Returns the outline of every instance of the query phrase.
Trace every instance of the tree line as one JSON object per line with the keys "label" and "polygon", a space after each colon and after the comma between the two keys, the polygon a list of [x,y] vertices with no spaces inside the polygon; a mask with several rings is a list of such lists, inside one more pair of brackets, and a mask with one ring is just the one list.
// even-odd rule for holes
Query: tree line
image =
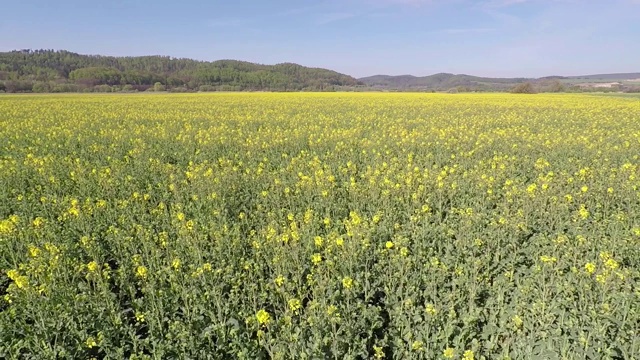
{"label": "tree line", "polygon": [[331,91],[362,86],[355,78],[326,69],[306,67],[291,63],[272,65],[264,65],[234,60],[222,60],[210,62],[160,56],[120,57],[92,55],[82,55],[67,51],[41,50],[19,50],[0,53],[0,91],[11,92],[63,92],[92,91],[104,92],[119,91],[228,91]]}

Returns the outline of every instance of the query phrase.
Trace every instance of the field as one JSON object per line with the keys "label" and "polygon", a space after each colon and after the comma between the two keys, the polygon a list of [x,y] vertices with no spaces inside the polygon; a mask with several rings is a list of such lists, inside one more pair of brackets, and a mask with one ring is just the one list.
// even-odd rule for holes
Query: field
{"label": "field", "polygon": [[253,94],[0,96],[0,359],[100,358],[295,359],[640,359],[640,106],[638,98],[579,95],[321,94]]}

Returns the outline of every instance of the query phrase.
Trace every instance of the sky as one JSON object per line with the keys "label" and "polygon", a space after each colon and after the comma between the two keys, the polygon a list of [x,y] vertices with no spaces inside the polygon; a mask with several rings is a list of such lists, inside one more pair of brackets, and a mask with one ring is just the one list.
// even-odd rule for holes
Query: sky
{"label": "sky", "polygon": [[327,68],[358,77],[380,74],[423,76],[442,72],[500,77],[532,77],[624,72],[640,72],[640,0],[314,0],[223,0],[55,0],[4,0],[0,20],[0,51],[19,49],[46,49],[67,50],[79,53],[120,56],[161,55],[202,60],[235,59],[267,64],[292,62],[307,66]]}

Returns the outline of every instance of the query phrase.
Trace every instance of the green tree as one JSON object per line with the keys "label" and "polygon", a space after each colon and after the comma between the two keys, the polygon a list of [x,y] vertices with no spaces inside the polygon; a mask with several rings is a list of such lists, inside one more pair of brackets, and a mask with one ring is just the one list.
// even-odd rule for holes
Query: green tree
{"label": "green tree", "polygon": [[529,82],[525,82],[517,85],[511,89],[511,93],[518,94],[532,94],[536,93],[536,91],[533,85]]}

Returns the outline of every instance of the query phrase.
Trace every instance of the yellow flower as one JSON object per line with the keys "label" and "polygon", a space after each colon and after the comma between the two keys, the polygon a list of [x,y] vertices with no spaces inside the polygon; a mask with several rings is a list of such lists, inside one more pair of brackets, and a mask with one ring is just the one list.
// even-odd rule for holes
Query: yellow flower
{"label": "yellow flower", "polygon": [[290,299],[288,302],[289,308],[292,312],[297,313],[300,308],[301,310],[302,305],[299,299]]}
{"label": "yellow flower", "polygon": [[191,231],[193,231],[194,227],[194,221],[192,220],[188,220],[185,224],[185,228]]}
{"label": "yellow flower", "polygon": [[172,260],[172,265],[171,263],[172,268],[176,271],[180,269],[181,263],[180,259],[176,258]]}
{"label": "yellow flower", "polygon": [[379,223],[381,219],[381,215],[379,214],[375,214],[372,219],[372,220],[374,224],[378,224]]}
{"label": "yellow flower", "polygon": [[15,225],[9,220],[4,220],[0,221],[0,234],[8,234],[15,230]]}
{"label": "yellow flower", "polygon": [[79,215],[79,209],[75,207],[72,207],[68,210],[68,214],[74,216],[74,217],[78,217]]}
{"label": "yellow flower", "polygon": [[146,267],[142,265],[138,265],[136,269],[136,277],[143,279],[146,279],[148,274],[148,271]]}
{"label": "yellow flower", "polygon": [[321,247],[323,245],[323,241],[322,237],[318,236],[315,236],[314,239],[314,243],[316,247]]}
{"label": "yellow flower", "polygon": [[537,188],[537,184],[531,184],[526,188],[528,189],[526,189],[529,194],[534,194]]}
{"label": "yellow flower", "polygon": [[27,287],[28,285],[28,279],[26,276],[20,275],[20,273],[16,270],[12,269],[7,272],[7,277],[8,275],[9,279],[13,280],[15,284],[19,289],[23,289]]}
{"label": "yellow flower", "polygon": [[512,317],[512,321],[516,329],[520,329],[523,325],[523,320],[518,316],[520,315],[516,315]]}
{"label": "yellow flower", "polygon": [[590,212],[586,209],[585,205],[581,205],[581,206],[578,212],[581,219],[583,219],[583,220],[588,218],[590,214]]}
{"label": "yellow flower", "polygon": [[421,341],[414,341],[412,344],[412,350],[415,351],[420,351],[424,349],[424,343]]}
{"label": "yellow flower", "polygon": [[91,272],[96,272],[98,271],[100,267],[98,263],[96,261],[92,261],[87,264],[87,269]]}
{"label": "yellow flower", "polygon": [[318,265],[322,260],[322,256],[318,253],[314,253],[316,254],[313,254],[311,260],[314,265]]}
{"label": "yellow flower", "polygon": [[474,352],[471,350],[466,350],[463,355],[463,360],[474,360]]}
{"label": "yellow flower", "polygon": [[135,312],[135,317],[136,321],[140,323],[145,322],[145,314],[141,312]]}
{"label": "yellow flower", "polygon": [[585,263],[585,269],[589,274],[593,274],[595,272],[596,268],[595,264],[591,263],[587,263],[586,265]]}
{"label": "yellow flower", "polygon": [[617,269],[619,266],[618,262],[615,260],[611,258],[610,258],[605,262],[605,266],[610,269],[613,270]]}
{"label": "yellow flower", "polygon": [[351,289],[353,285],[353,279],[349,277],[344,277],[342,281],[342,284],[345,289]]}
{"label": "yellow flower", "polygon": [[394,243],[391,241],[387,241],[385,244],[386,249],[392,249],[394,247]]}
{"label": "yellow flower", "polygon": [[544,263],[553,263],[557,261],[557,258],[551,256],[543,255],[544,256],[540,256],[540,260]]}
{"label": "yellow flower", "polygon": [[38,228],[42,226],[43,225],[45,220],[41,217],[36,217],[33,221],[32,223],[34,227]]}
{"label": "yellow flower", "polygon": [[427,304],[425,307],[425,312],[430,315],[433,316],[435,315],[437,311],[433,304]]}
{"label": "yellow flower", "polygon": [[94,337],[90,337],[88,338],[87,338],[85,343],[86,347],[90,349],[94,347],[98,346],[98,345]]}
{"label": "yellow flower", "polygon": [[374,345],[373,347],[374,351],[374,357],[377,359],[381,359],[385,357],[385,355],[383,347]]}
{"label": "yellow flower", "polygon": [[34,258],[38,257],[41,251],[38,247],[31,245],[29,247],[29,256],[33,258]]}
{"label": "yellow flower", "polygon": [[455,350],[453,348],[447,347],[443,352],[443,356],[446,358],[450,359],[454,358],[455,354]]}
{"label": "yellow flower", "polygon": [[352,224],[356,226],[360,224],[361,223],[361,219],[357,212],[353,211],[350,212],[351,224]]}
{"label": "yellow flower", "polygon": [[256,316],[257,320],[260,325],[265,326],[269,324],[271,320],[271,316],[270,315],[266,310],[262,309],[256,313]]}
{"label": "yellow flower", "polygon": [[280,287],[281,286],[282,286],[285,281],[285,278],[281,275],[279,275],[274,281],[275,284]]}

